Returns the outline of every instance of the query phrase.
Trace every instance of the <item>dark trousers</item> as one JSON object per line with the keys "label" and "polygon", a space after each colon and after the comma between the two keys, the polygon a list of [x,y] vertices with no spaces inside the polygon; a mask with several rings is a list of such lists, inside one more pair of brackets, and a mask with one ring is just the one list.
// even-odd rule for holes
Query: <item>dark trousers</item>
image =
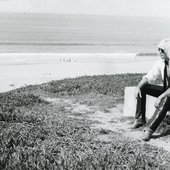
{"label": "dark trousers", "polygon": [[[142,98],[140,98],[138,97],[137,101],[137,105],[135,118],[139,120],[140,121],[146,122],[145,114],[146,112],[146,95],[150,95],[156,97],[160,96],[164,91],[162,86],[154,85],[147,84],[141,88],[141,92]],[[161,102],[158,108],[157,108],[153,114],[152,118],[148,121],[148,127],[154,131],[155,131],[166,115],[167,111],[170,110],[170,98],[168,97]]]}

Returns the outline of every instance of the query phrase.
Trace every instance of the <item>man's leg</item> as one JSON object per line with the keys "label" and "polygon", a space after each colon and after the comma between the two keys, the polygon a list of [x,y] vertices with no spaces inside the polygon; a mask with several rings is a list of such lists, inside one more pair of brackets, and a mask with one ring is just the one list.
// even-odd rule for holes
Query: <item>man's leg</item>
{"label": "man's leg", "polygon": [[146,123],[145,116],[145,109],[146,105],[145,107],[146,103],[146,93],[145,95],[143,94],[142,93],[142,97],[141,99],[138,95],[137,102],[136,111],[135,120],[133,126],[133,128],[137,128],[144,125]]}
{"label": "man's leg", "polygon": [[154,85],[146,84],[148,85],[143,86],[141,90],[141,92],[142,98],[138,97],[137,100],[137,105],[136,110],[135,121],[133,125],[133,128],[137,128],[145,124],[146,122],[145,114],[146,110],[146,96],[147,94],[152,96],[157,97],[163,93],[163,88],[162,86]]}
{"label": "man's leg", "polygon": [[170,97],[166,98],[161,102],[159,106],[156,110],[153,116],[149,122],[148,123],[147,128],[144,132],[142,139],[145,141],[149,141],[152,135],[156,130],[162,121],[165,117],[167,112],[170,108],[170,98],[168,98]]}

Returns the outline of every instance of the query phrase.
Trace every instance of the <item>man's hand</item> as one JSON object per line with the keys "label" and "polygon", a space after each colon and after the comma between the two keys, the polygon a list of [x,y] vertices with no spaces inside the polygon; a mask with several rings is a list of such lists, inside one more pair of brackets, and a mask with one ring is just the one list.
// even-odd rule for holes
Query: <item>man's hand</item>
{"label": "man's hand", "polygon": [[162,99],[158,97],[155,102],[154,105],[157,109],[158,108],[160,103]]}
{"label": "man's hand", "polygon": [[142,98],[141,91],[139,87],[137,85],[135,92],[135,98],[139,98],[138,97]]}

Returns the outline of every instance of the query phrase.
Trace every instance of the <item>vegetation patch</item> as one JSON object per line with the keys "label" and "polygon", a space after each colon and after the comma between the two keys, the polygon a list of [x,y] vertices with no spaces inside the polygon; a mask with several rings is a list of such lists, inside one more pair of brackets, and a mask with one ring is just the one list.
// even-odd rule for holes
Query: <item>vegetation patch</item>
{"label": "vegetation patch", "polygon": [[[104,169],[108,170],[113,169],[168,169],[170,168],[170,157],[168,152],[146,144],[141,143],[125,137],[118,133],[102,129],[100,130],[91,129],[87,118],[79,119],[70,117],[70,112],[64,104],[47,102],[43,97],[55,97],[68,99],[90,106],[95,106],[108,112],[107,107],[111,108],[115,106],[117,101],[121,101],[124,94],[124,90],[125,86],[131,86],[136,85],[139,80],[142,76],[142,74],[122,74],[120,75],[112,75],[108,76],[104,75],[98,76],[88,76],[72,79],[67,79],[58,81],[54,81],[37,86],[30,86],[14,90],[10,92],[0,94],[0,169],[11,169],[15,170],[22,169],[50,169],[63,170],[67,169],[71,170],[80,169]],[[111,134],[111,140],[107,141],[98,140],[98,136]]]}
{"label": "vegetation patch", "polygon": [[55,94],[56,96],[77,95],[82,95],[87,94],[92,92],[92,93],[108,95],[114,96],[116,98],[121,98],[124,93],[124,88],[127,86],[132,86],[137,85],[137,84],[143,75],[141,74],[120,74],[116,75],[109,75],[89,76],[85,76],[77,78],[60,80],[58,81],[53,81],[47,84],[41,85],[41,87],[40,88],[47,92]]}

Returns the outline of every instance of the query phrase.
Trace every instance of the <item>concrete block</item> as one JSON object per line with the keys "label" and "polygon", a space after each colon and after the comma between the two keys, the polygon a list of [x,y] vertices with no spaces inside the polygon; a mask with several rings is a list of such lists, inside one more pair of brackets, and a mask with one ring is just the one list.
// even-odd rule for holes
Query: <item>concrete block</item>
{"label": "concrete block", "polygon": [[[129,116],[134,117],[135,115],[136,110],[136,106],[137,100],[134,95],[135,90],[135,86],[131,86],[133,87],[127,87],[125,88],[124,103],[123,115],[125,116]],[[151,118],[155,110],[154,103],[156,99],[157,98],[147,95],[146,98],[146,118],[149,119]]]}

